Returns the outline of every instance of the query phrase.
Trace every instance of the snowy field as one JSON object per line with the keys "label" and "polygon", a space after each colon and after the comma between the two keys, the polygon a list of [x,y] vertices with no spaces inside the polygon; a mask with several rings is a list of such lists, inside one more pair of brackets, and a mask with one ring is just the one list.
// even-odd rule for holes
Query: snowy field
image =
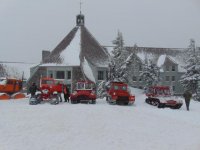
{"label": "snowy field", "polygon": [[28,99],[4,101],[0,101],[0,150],[134,150],[200,150],[200,103],[193,101],[191,103],[191,111],[186,111],[184,104],[181,109],[175,110],[167,108],[163,109],[159,109],[148,104],[144,103],[145,96],[138,90],[133,92],[136,93],[136,103],[132,106],[126,106],[108,105],[104,99],[98,99],[98,100],[96,105],[86,104],[76,104],[62,103],[58,105],[43,104],[34,106],[28,104]]}

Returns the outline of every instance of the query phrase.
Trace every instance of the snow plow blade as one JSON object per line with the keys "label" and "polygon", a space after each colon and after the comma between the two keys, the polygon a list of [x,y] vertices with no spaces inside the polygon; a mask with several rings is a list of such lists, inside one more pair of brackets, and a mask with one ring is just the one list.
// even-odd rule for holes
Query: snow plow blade
{"label": "snow plow blade", "polygon": [[21,99],[26,97],[25,94],[21,93],[16,93],[12,95],[11,98],[12,99]]}
{"label": "snow plow blade", "polygon": [[0,100],[9,100],[10,98],[10,96],[8,94],[4,93],[0,93]]}

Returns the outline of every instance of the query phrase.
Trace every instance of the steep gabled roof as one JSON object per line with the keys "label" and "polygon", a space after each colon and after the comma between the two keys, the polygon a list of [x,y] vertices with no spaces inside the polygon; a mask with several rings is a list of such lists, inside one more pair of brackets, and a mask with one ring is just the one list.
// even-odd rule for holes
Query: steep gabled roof
{"label": "steep gabled roof", "polygon": [[70,33],[60,42],[43,63],[53,63],[64,64],[68,66],[80,66],[80,63],[84,61],[84,57],[85,58],[89,61],[88,62],[95,66],[103,67],[108,65],[109,57],[109,55],[97,41],[90,33],[85,26],[76,26],[76,27],[72,29]]}

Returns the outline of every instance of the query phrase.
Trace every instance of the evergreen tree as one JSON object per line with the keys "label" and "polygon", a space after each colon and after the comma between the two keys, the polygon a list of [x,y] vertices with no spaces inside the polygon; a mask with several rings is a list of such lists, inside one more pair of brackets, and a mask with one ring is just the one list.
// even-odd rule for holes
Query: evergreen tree
{"label": "evergreen tree", "polygon": [[140,78],[144,83],[146,87],[153,86],[151,85],[156,85],[159,81],[160,70],[159,67],[158,67],[149,60],[148,61],[147,59],[143,65],[143,69],[141,73],[140,74]]}
{"label": "evergreen tree", "polygon": [[136,55],[133,53],[130,54],[125,48],[124,46],[124,42],[123,37],[121,32],[118,32],[117,37],[113,42],[114,46],[112,53],[111,60],[109,66],[109,70],[108,77],[107,81],[104,81],[100,83],[97,90],[99,95],[97,96],[101,97],[105,97],[106,89],[106,88],[110,88],[109,87],[110,82],[114,81],[117,82],[124,82],[128,84],[129,84],[129,78],[130,74],[132,76],[133,71],[132,64],[136,62]]}
{"label": "evergreen tree", "polygon": [[186,57],[186,67],[185,65],[186,72],[181,78],[180,82],[185,89],[192,91],[192,93],[198,94],[197,93],[198,86],[198,82],[200,79],[200,57],[199,53],[196,48],[195,44],[195,40],[191,39],[190,42],[190,44],[186,52],[185,51]]}

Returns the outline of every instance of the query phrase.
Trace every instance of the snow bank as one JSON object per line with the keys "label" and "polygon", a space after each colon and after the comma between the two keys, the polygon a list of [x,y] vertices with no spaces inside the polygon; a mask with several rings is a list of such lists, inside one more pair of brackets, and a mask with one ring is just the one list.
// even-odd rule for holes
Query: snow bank
{"label": "snow bank", "polygon": [[74,105],[67,103],[62,103],[58,105],[43,104],[34,106],[28,105],[28,99],[17,101],[12,100],[8,101],[0,101],[0,136],[0,149],[5,150],[55,150],[95,150],[149,150],[200,150],[200,108],[200,103],[192,101],[191,104],[191,111],[187,112],[184,105],[180,110],[175,110],[167,108],[163,109],[159,109],[145,103],[144,102],[145,97],[141,90],[136,89],[132,89],[132,94],[136,94],[136,103],[132,106],[128,106],[108,105],[105,99],[98,99],[96,105],[80,104]]}

